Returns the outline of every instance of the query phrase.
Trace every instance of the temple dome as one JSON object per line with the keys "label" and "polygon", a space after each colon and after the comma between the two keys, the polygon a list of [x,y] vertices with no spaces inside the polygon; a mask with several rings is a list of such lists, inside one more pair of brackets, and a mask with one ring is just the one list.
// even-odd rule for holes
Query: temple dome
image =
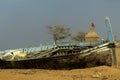
{"label": "temple dome", "polygon": [[91,37],[95,38],[95,37],[99,38],[98,34],[94,31],[89,31],[86,35],[85,37]]}

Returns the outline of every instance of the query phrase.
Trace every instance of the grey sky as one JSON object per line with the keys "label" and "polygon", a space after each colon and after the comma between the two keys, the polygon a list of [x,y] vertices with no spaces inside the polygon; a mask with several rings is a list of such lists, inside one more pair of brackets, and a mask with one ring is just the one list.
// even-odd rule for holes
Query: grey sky
{"label": "grey sky", "polygon": [[101,36],[99,37],[104,38],[108,35],[106,35],[105,20],[104,21],[105,16],[109,16],[111,20],[111,24],[113,29],[114,35],[116,35],[119,40],[120,38],[120,31],[119,33],[120,27],[119,29],[120,23],[120,0],[0,0],[0,50],[3,50],[11,48],[11,49],[15,48],[28,47],[35,46],[39,46],[40,43],[48,43],[52,42],[52,39],[48,33],[46,27],[46,25],[64,25],[67,27],[71,28],[71,31],[73,34],[79,31],[89,31],[89,26],[91,22],[95,22],[96,26],[96,32]]}

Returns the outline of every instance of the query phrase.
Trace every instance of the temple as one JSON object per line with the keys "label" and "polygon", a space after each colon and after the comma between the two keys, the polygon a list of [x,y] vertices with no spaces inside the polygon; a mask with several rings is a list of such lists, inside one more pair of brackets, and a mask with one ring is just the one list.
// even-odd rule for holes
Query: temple
{"label": "temple", "polygon": [[90,30],[85,36],[85,41],[88,42],[92,42],[99,41],[100,40],[98,34],[94,31],[95,27],[95,25],[92,21],[90,28]]}

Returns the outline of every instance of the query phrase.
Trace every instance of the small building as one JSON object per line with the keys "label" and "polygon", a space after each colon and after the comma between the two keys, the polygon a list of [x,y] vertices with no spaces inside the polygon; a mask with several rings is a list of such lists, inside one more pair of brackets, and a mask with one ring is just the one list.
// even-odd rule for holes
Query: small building
{"label": "small building", "polygon": [[101,40],[100,39],[98,35],[94,30],[95,28],[95,24],[93,23],[91,23],[90,30],[85,36],[85,41],[88,42],[93,42]]}

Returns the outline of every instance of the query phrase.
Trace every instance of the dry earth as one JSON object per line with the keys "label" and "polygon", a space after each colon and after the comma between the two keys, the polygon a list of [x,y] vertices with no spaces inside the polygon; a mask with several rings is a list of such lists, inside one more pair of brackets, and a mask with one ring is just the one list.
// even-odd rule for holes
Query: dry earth
{"label": "dry earth", "polygon": [[116,48],[116,52],[118,57],[117,56],[118,60],[118,66],[117,68],[113,67],[103,66],[96,67],[83,69],[65,70],[51,70],[35,69],[1,69],[0,72],[0,80],[120,80],[120,56],[119,58],[120,54],[120,48]]}

